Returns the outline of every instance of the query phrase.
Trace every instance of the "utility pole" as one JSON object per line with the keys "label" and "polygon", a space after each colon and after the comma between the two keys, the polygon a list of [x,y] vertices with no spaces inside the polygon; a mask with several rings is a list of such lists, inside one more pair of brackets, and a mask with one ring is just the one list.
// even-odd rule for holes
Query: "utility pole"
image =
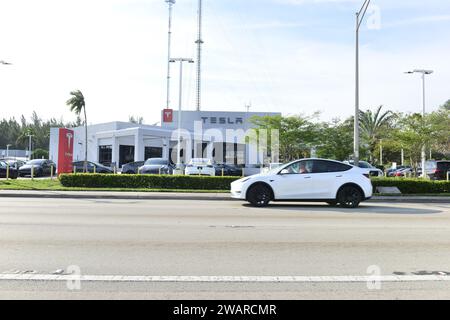
{"label": "utility pole", "polygon": [[201,110],[201,73],[202,51],[202,45],[204,42],[202,39],[202,0],[198,0],[198,37],[195,43],[197,44],[197,72],[196,105],[196,110],[199,111]]}
{"label": "utility pole", "polygon": [[181,168],[181,130],[182,108],[182,96],[183,74],[183,63],[186,62],[190,63],[194,63],[194,60],[189,58],[173,58],[169,60],[170,63],[174,63],[179,62],[180,64],[180,70],[179,91],[179,99],[178,120],[178,135],[177,142],[178,140],[177,161],[177,169]]}
{"label": "utility pole", "polygon": [[12,145],[11,144],[7,144],[6,156],[8,159],[9,155],[9,149]]}
{"label": "utility pole", "polygon": [[28,135],[29,139],[29,160],[31,160],[32,156],[32,137],[34,137],[34,135],[30,134]]}
{"label": "utility pole", "polygon": [[359,33],[360,27],[363,21],[369,5],[372,0],[365,0],[360,10],[356,14],[356,59],[355,82],[355,98],[354,131],[354,155],[353,153],[354,161],[354,166],[358,167],[360,158],[359,149],[360,145],[359,120],[360,109],[359,102]]}
{"label": "utility pole", "polygon": [[171,53],[171,46],[172,26],[172,19],[173,5],[177,2],[174,0],[165,0],[166,3],[168,3],[169,11],[169,15],[168,36],[168,49],[167,70],[167,92],[166,108],[169,109],[170,107],[170,84],[171,74],[170,70],[171,64],[170,65]]}
{"label": "utility pole", "polygon": [[[425,82],[426,78],[425,77],[426,75],[430,75],[434,72],[433,70],[415,69],[416,70],[406,72],[406,74],[411,74],[418,73],[422,75],[422,95],[423,100],[422,102],[423,104],[422,109],[423,107],[422,113],[423,123],[425,122],[426,110],[426,97]],[[423,144],[421,152],[422,177],[425,178],[427,177],[425,166],[426,166],[426,148],[425,144]]]}

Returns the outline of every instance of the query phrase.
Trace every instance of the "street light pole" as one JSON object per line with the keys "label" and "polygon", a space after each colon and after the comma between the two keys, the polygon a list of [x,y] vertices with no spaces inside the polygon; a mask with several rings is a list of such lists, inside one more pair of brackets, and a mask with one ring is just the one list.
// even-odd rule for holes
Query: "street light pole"
{"label": "street light pole", "polygon": [[177,153],[177,168],[179,169],[181,165],[181,130],[182,108],[182,96],[183,74],[183,63],[186,62],[190,63],[194,63],[194,60],[190,58],[173,58],[169,60],[170,63],[174,63],[179,62],[180,64],[180,69],[179,90],[179,99],[178,120],[178,135],[177,140],[178,144]]}
{"label": "street light pole", "polygon": [[32,145],[32,137],[35,136],[30,134],[28,135],[29,139],[29,160],[31,160],[32,154],[32,149],[31,151]]}
{"label": "street light pole", "polygon": [[6,156],[8,159],[9,155],[9,149],[12,145],[11,144],[7,144]]}
{"label": "street light pole", "polygon": [[360,144],[359,121],[360,108],[359,103],[359,33],[360,27],[363,21],[369,5],[372,0],[365,0],[360,10],[356,14],[356,57],[355,80],[355,98],[354,133],[354,165],[357,166],[359,165],[359,157],[360,159],[359,148]]}
{"label": "street light pole", "polygon": [[170,107],[170,88],[171,72],[170,68],[171,50],[172,27],[173,6],[176,2],[175,0],[166,0],[164,1],[168,4],[169,10],[169,14],[168,35],[168,50],[167,71],[167,82],[166,95],[167,93],[166,102],[166,108],[169,109]]}
{"label": "street light pole", "polygon": [[[427,75],[431,75],[434,71],[433,70],[415,69],[416,70],[406,72],[407,74],[411,74],[418,73],[422,75],[422,88],[423,108],[422,113],[423,121],[425,121],[426,111],[426,86],[425,82],[426,78],[425,76]],[[426,171],[425,167],[426,163],[426,148],[425,143],[422,147],[421,155],[422,171],[422,178],[426,178]]]}

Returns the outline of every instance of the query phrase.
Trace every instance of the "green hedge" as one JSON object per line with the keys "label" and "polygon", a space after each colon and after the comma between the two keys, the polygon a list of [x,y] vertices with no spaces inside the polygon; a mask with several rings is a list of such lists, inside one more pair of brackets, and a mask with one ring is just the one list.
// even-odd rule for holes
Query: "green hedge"
{"label": "green hedge", "polygon": [[[238,177],[215,177],[193,176],[143,175],[121,175],[89,174],[64,174],[60,176],[61,184],[65,187],[88,188],[107,188],[130,189],[171,189],[194,190],[230,190],[230,183],[240,178]],[[398,187],[403,194],[421,194],[444,193],[450,193],[450,182],[446,181],[435,181],[419,179],[393,178],[373,178],[372,182],[374,190],[378,187]]]}
{"label": "green hedge", "polygon": [[123,175],[101,174],[64,174],[60,176],[60,183],[65,187],[90,188],[105,188],[136,189],[157,189],[210,190],[229,190],[231,183],[240,177],[216,177],[194,176],[160,175]]}
{"label": "green hedge", "polygon": [[422,194],[445,193],[450,193],[450,181],[436,181],[421,179],[394,178],[393,178],[375,178],[371,180],[374,187],[374,192],[376,189],[376,187],[396,187],[404,194]]}

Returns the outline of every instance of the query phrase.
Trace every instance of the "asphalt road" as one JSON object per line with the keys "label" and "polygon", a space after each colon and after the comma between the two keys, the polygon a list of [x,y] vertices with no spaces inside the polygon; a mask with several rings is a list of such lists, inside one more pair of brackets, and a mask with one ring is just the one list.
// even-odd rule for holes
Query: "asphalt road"
{"label": "asphalt road", "polygon": [[[335,208],[320,204],[276,204],[264,209],[251,208],[240,202],[229,201],[148,200],[24,199],[0,198],[0,299],[129,299],[323,299],[375,299],[379,298],[396,299],[418,298],[433,299],[450,299],[450,259],[450,204],[367,203],[355,210]],[[91,277],[91,281],[81,281],[81,288],[68,287],[67,281],[44,281],[26,280],[28,275],[56,277],[67,274],[69,266],[78,266],[82,275]],[[377,269],[383,277],[401,275],[398,282],[382,281],[379,288],[368,285],[366,280],[354,281],[356,276],[368,276]],[[152,276],[160,278],[135,279],[131,281],[134,276]],[[421,275],[430,275],[436,279],[419,280]],[[175,276],[192,276],[192,278],[175,278]]]}

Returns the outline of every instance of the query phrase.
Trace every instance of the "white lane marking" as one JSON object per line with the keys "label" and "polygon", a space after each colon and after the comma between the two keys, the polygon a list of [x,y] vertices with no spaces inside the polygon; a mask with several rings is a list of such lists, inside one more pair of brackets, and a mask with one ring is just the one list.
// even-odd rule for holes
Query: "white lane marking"
{"label": "white lane marking", "polygon": [[[0,280],[7,281],[72,281],[76,280],[88,282],[145,282],[149,283],[154,282],[191,282],[210,283],[214,282],[221,283],[259,283],[263,282],[268,283],[324,283],[347,282],[360,283],[374,281],[374,276],[140,276],[110,275],[60,275],[38,274],[0,274]],[[450,275],[409,275],[401,276],[392,275],[388,276],[382,276],[376,277],[376,280],[382,282],[409,282],[450,281]]]}

